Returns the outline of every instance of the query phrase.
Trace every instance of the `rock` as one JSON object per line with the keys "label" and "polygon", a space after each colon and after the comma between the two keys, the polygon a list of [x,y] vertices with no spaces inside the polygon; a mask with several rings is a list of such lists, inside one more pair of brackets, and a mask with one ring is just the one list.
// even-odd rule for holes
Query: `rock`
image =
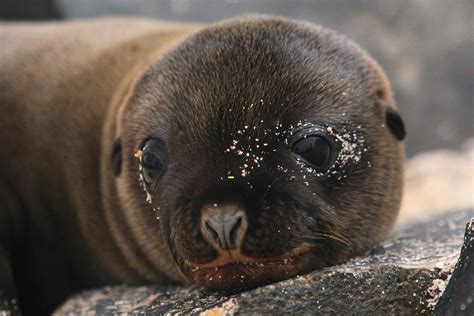
{"label": "rock", "polygon": [[57,19],[62,16],[59,11],[56,4],[56,0],[20,0],[22,1],[14,0],[2,0],[0,3],[0,20],[34,20],[53,19]]}
{"label": "rock", "polygon": [[[463,227],[474,215],[474,209],[444,214],[427,222],[401,226],[395,230],[386,241],[370,250],[366,256],[353,259],[345,264],[328,268],[284,281],[241,293],[227,293],[210,291],[195,286],[185,287],[109,287],[85,292],[72,298],[56,311],[54,315],[95,314],[108,315],[125,313],[133,315],[175,313],[208,315],[259,314],[391,314],[430,314],[439,297],[432,290],[438,286],[439,280],[448,279],[451,269],[458,260],[463,242]],[[451,306],[452,302],[456,304],[465,304],[465,310],[469,310],[468,297],[463,296],[465,284],[456,285],[458,281],[468,276],[472,279],[474,272],[472,265],[472,232],[463,250],[464,258],[460,260],[446,289],[446,293],[440,299],[440,306]]]}
{"label": "rock", "polygon": [[18,304],[16,300],[17,299],[6,299],[1,296],[3,295],[0,295],[0,316],[7,316],[20,315],[20,312]]}
{"label": "rock", "polygon": [[446,288],[439,302],[436,306],[434,313],[434,315],[474,315],[474,232],[474,220],[473,218],[466,228],[466,232],[463,246],[460,257],[452,275],[450,277]]}

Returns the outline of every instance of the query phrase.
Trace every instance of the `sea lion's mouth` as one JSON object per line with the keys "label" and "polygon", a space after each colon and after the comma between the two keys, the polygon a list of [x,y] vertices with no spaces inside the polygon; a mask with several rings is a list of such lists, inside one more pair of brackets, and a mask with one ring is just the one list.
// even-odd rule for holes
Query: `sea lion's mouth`
{"label": "sea lion's mouth", "polygon": [[305,271],[310,265],[309,246],[305,244],[291,251],[276,257],[257,258],[245,256],[236,250],[231,251],[221,252],[218,258],[210,262],[203,264],[197,264],[186,261],[184,262],[185,268],[193,282],[211,288],[229,290],[237,290],[246,289],[289,278]]}

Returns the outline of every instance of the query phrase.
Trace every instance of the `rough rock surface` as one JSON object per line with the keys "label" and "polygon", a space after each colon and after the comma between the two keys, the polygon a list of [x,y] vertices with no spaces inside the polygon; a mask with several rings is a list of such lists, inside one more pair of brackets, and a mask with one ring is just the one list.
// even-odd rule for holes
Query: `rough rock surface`
{"label": "rough rock surface", "polygon": [[434,315],[474,315],[474,232],[474,219],[472,219],[470,223],[467,225],[463,248],[459,259],[454,270],[453,274],[449,277],[449,281],[441,298],[435,308]]}
{"label": "rough rock surface", "polygon": [[[353,259],[343,265],[332,267],[242,293],[235,294],[214,292],[197,287],[171,287],[167,288],[153,287],[112,287],[85,292],[72,298],[56,311],[55,315],[95,314],[108,315],[123,313],[135,315],[171,313],[214,315],[226,315],[256,313],[289,314],[429,314],[439,299],[444,300],[443,292],[438,290],[437,297],[429,289],[438,286],[436,282],[449,280],[449,270],[458,260],[463,242],[464,227],[474,215],[474,209],[444,214],[427,222],[406,225],[395,230],[389,239],[371,250],[366,256]],[[469,264],[459,263],[453,274],[457,273],[474,275],[471,259]],[[465,312],[473,306],[469,301],[469,297],[462,298]],[[464,247],[463,253],[472,251],[472,235],[465,244],[470,243],[471,248]],[[452,297],[456,300],[459,295],[453,292]],[[447,289],[452,287],[449,282]],[[464,270],[458,272],[459,267]],[[448,307],[453,305],[447,302]]]}

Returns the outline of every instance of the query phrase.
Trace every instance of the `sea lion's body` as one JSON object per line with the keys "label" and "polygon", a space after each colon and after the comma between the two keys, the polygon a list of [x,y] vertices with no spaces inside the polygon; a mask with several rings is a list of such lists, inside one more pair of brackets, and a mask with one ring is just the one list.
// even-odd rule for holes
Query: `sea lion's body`
{"label": "sea lion's body", "polygon": [[112,238],[103,208],[100,172],[103,128],[115,96],[126,93],[127,85],[136,78],[146,63],[159,56],[161,52],[197,27],[173,25],[144,20],[124,19],[103,19],[105,20],[68,23],[28,24],[0,24],[0,112],[0,196],[0,244],[12,259],[18,292],[27,295],[28,305],[35,309],[44,306],[51,310],[50,301],[58,302],[80,288],[123,282],[139,283],[145,280],[130,269]]}
{"label": "sea lion's body", "polygon": [[[394,221],[400,203],[403,149],[398,142],[405,135],[396,135],[398,126],[385,121],[384,109],[393,107],[389,86],[377,65],[356,46],[346,44],[344,38],[335,37],[336,54],[324,47],[325,40],[332,43],[334,34],[284,20],[252,17],[206,30],[175,48],[177,44],[201,27],[192,25],[167,24],[137,19],[112,19],[66,23],[28,24],[0,24],[0,222],[0,295],[18,295],[25,312],[49,312],[66,297],[81,289],[121,283],[133,284],[183,282],[194,282],[214,287],[234,287],[233,273],[245,273],[240,268],[244,263],[251,267],[247,276],[250,287],[341,261],[383,238]],[[333,97],[346,110],[322,115],[321,131],[359,149],[355,155],[346,148],[338,170],[303,175],[297,189],[292,181],[307,171],[297,167],[275,136],[262,145],[273,149],[274,158],[257,157],[247,170],[236,176],[230,170],[244,152],[233,152],[225,147],[232,138],[238,138],[243,126],[258,116],[221,112],[245,108],[266,113],[259,122],[283,125],[293,114],[284,112],[281,120],[272,109],[302,97],[283,88],[274,91],[265,85],[284,78],[289,90],[305,86],[303,94],[321,89],[321,105],[329,101],[337,90],[348,84],[354,89],[354,103]],[[163,136],[170,152],[170,164],[156,192],[145,186],[148,204],[138,178],[143,182],[143,147],[150,138]],[[298,63],[308,53],[305,37],[317,36],[321,31],[321,60],[332,54],[341,60],[316,69],[329,73],[324,82],[312,85],[308,76],[293,74],[286,61]],[[246,196],[261,195],[271,203],[275,194],[275,214],[283,213],[286,201],[279,198],[288,193],[292,217],[271,217],[267,219],[271,224],[255,232],[262,218],[250,216]],[[229,220],[238,220],[238,238],[230,243],[228,235],[218,235],[206,224],[221,225],[210,205],[220,209],[220,202],[237,215]],[[231,272],[222,272],[222,282],[213,280],[205,270],[231,264],[238,262]],[[299,44],[286,49],[287,41],[273,51],[272,32],[278,33],[277,42],[287,34]],[[323,232],[307,242],[292,235],[294,231],[313,233],[312,220]],[[324,248],[317,247],[319,256],[306,254],[312,249],[311,242],[330,236]],[[271,159],[281,159],[277,169],[258,175],[261,164],[271,164]],[[232,103],[241,95],[232,93],[245,86],[249,89],[245,105]],[[266,59],[260,49],[270,51],[268,65],[258,61],[247,69],[248,58]],[[375,105],[359,113],[359,106],[367,95]],[[344,135],[332,131],[346,113]],[[305,201],[304,207],[316,206],[316,216],[295,201],[298,196]],[[186,206],[178,198],[183,194],[196,195]],[[193,216],[184,213],[188,204],[203,200],[199,206],[192,206]],[[268,245],[263,252],[257,241],[249,247],[252,237]],[[277,230],[281,241],[270,246],[270,241]],[[291,266],[274,262],[288,256]],[[235,251],[212,260],[222,253],[220,247]],[[229,120],[223,128],[215,128],[222,118]],[[283,172],[299,172],[282,181]],[[188,152],[178,154],[178,145],[187,146]],[[232,82],[248,75],[251,81]],[[197,165],[193,167],[193,157],[200,157]],[[264,73],[276,64],[275,72]],[[327,191],[320,202],[316,196]],[[312,69],[309,63],[300,72]]]}

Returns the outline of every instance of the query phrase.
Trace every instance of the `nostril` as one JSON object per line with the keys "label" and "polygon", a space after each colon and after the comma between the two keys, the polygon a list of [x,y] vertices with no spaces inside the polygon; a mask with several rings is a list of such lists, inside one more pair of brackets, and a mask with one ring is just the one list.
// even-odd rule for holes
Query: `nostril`
{"label": "nostril", "polygon": [[235,243],[238,232],[242,225],[242,217],[238,217],[232,228],[230,230],[227,240],[229,244],[230,247],[233,248],[235,247]]}
{"label": "nostril", "polygon": [[205,221],[205,226],[207,230],[207,231],[210,235],[210,236],[214,241],[218,242],[221,248],[225,247],[224,246],[221,241],[219,237],[219,235],[217,231],[213,228],[209,222],[210,221]]}

